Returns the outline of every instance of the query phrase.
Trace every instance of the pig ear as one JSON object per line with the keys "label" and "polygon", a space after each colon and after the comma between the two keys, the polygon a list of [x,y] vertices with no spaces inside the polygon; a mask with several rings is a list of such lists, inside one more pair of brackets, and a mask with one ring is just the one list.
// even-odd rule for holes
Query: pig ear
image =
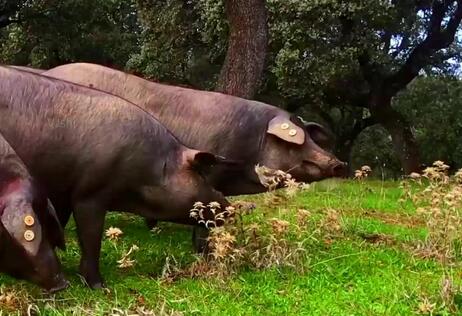
{"label": "pig ear", "polygon": [[47,233],[53,246],[56,246],[65,251],[65,244],[64,231],[61,225],[55,209],[50,200],[48,198],[47,202],[46,227]]}
{"label": "pig ear", "polygon": [[43,236],[42,235],[42,228],[31,208],[13,207],[6,207],[2,212],[0,220],[0,224],[2,227],[2,233],[6,233],[25,249],[26,252],[34,256],[38,253]]}
{"label": "pig ear", "polygon": [[208,172],[213,167],[218,165],[237,166],[242,165],[242,162],[234,160],[230,160],[222,156],[217,155],[207,152],[194,152],[192,159],[188,159],[189,164],[192,168],[197,170],[202,173]]}
{"label": "pig ear", "polygon": [[309,123],[305,123],[305,128],[308,133],[315,143],[317,143],[321,148],[329,147],[332,145],[332,141],[333,137],[331,133],[326,130],[323,126],[317,123],[311,122],[307,122]]}
{"label": "pig ear", "polygon": [[197,152],[194,156],[194,163],[196,163],[205,166],[212,166],[220,164],[233,165],[239,165],[243,162],[236,160],[232,160],[222,156],[213,154],[208,152]]}
{"label": "pig ear", "polygon": [[219,161],[220,160],[224,160],[225,158],[224,157],[220,157],[210,153],[206,152],[199,152],[194,155],[194,158],[193,163],[198,165],[199,166],[211,166],[216,165]]}
{"label": "pig ear", "polygon": [[269,122],[267,132],[269,134],[271,134],[285,141],[300,145],[304,144],[305,138],[305,133],[303,129],[296,125],[288,118],[281,116],[276,116]]}

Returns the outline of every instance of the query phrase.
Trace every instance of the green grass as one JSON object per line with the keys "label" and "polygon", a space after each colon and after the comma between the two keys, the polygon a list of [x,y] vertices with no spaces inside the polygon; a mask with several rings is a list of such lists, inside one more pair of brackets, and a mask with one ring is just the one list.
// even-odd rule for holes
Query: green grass
{"label": "green grass", "polygon": [[[329,237],[329,242],[320,238],[314,239],[305,244],[306,256],[293,268],[274,268],[260,271],[244,266],[235,274],[223,280],[212,278],[180,279],[170,283],[162,282],[161,275],[167,261],[186,266],[195,260],[191,245],[191,230],[187,227],[161,223],[159,233],[148,232],[141,218],[126,214],[109,214],[106,225],[119,227],[125,233],[117,243],[104,239],[101,266],[109,291],[92,291],[85,287],[77,276],[77,268],[80,255],[75,236],[75,229],[72,224],[66,229],[68,245],[66,252],[60,254],[65,271],[72,284],[71,288],[54,296],[48,296],[32,285],[4,276],[0,278],[3,291],[15,291],[23,308],[30,304],[37,305],[41,315],[108,315],[113,308],[132,310],[137,306],[143,305],[159,313],[162,308],[167,312],[175,311],[188,315],[409,315],[417,313],[419,304],[426,298],[437,304],[435,310],[441,315],[450,315],[449,311],[441,304],[439,293],[443,269],[436,261],[415,258],[409,249],[412,244],[425,237],[425,230],[410,202],[399,202],[401,191],[397,182],[375,182],[335,181],[331,180],[315,184],[295,197],[277,205],[268,205],[263,195],[242,197],[238,199],[257,202],[258,208],[245,222],[263,222],[273,217],[293,219],[292,215],[299,207],[311,211],[315,222],[323,218],[327,210],[334,209],[341,215],[342,233]],[[123,270],[117,267],[117,261],[132,244],[138,245],[141,249],[132,256],[136,261],[135,267]],[[361,236],[369,234],[384,234],[390,237],[393,243],[371,243]],[[455,282],[460,282],[462,269],[457,265],[450,272]],[[20,315],[20,311],[0,305],[4,315]]]}

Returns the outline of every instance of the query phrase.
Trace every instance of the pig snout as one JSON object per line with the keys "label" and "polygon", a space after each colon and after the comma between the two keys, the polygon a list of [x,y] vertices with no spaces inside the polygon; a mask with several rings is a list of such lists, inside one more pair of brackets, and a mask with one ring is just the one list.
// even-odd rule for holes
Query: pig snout
{"label": "pig snout", "polygon": [[48,242],[44,242],[41,246],[39,252],[35,258],[32,258],[35,273],[33,278],[35,279],[37,283],[49,293],[55,293],[68,287],[69,283],[61,270],[61,265],[57,256],[53,248],[49,244]]}
{"label": "pig snout", "polygon": [[327,172],[329,177],[337,177],[342,178],[347,176],[347,164],[343,162],[336,159],[335,160],[335,161],[331,163],[329,167]]}
{"label": "pig snout", "polygon": [[45,290],[49,293],[52,294],[68,288],[70,284],[68,280],[64,277],[64,274],[60,272],[61,273],[57,273],[54,277],[52,277],[50,281],[51,281],[49,285],[44,285]]}

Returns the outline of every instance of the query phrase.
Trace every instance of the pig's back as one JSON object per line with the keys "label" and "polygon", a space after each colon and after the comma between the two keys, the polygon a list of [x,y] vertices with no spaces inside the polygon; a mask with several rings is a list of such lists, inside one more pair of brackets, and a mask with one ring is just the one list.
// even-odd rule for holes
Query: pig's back
{"label": "pig's back", "polygon": [[[161,162],[181,146],[166,129],[152,117],[135,106],[117,97],[80,86],[6,68],[0,66],[0,131],[29,168],[37,179],[47,181],[52,190],[70,191],[72,186],[95,173],[93,177],[97,178],[100,171],[101,178],[110,176],[112,168],[123,166],[129,161],[133,165],[147,166],[149,158],[157,157]],[[81,172],[86,169],[87,174]],[[137,170],[132,170],[134,175]]]}
{"label": "pig's back", "polygon": [[56,67],[46,72],[45,75],[74,82],[106,91],[122,97],[140,106],[156,117],[165,126],[184,144],[190,147],[213,152],[221,155],[249,160],[248,157],[256,157],[265,136],[268,121],[274,116],[278,109],[269,105],[215,92],[203,91],[157,83],[148,80],[99,65],[84,63],[76,63]]}

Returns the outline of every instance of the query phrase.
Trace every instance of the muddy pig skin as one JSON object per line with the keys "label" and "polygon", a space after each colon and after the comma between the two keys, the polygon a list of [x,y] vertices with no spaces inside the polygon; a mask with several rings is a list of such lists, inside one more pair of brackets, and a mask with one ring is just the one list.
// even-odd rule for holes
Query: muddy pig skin
{"label": "muddy pig skin", "polygon": [[11,275],[17,278],[28,280],[42,287],[52,293],[66,288],[68,284],[61,271],[60,263],[53,248],[58,247],[64,250],[64,237],[62,229],[52,204],[47,199],[44,193],[30,175],[26,167],[6,140],[0,135],[0,271]]}
{"label": "muddy pig skin", "polygon": [[329,135],[321,125],[314,123],[304,123],[297,117],[279,108],[263,103],[214,92],[202,91],[156,83],[103,66],[86,63],[75,63],[56,67],[41,74],[66,80],[112,93],[133,102],[152,114],[174,134],[185,145],[246,163],[240,170],[229,171],[217,168],[211,176],[214,187],[226,195],[252,194],[264,192],[266,188],[260,182],[255,172],[255,165],[259,164],[274,169],[289,172],[296,180],[307,183],[345,174],[345,165],[322,147],[329,141]]}
{"label": "muddy pig skin", "polygon": [[[226,166],[228,162],[222,157],[185,147],[161,124],[151,115],[132,103],[118,97],[82,86],[7,67],[0,67],[0,131],[22,160],[31,174],[44,188],[56,209],[61,220],[66,223],[70,209],[75,219],[82,255],[80,265],[80,272],[92,288],[100,288],[104,284],[99,269],[100,249],[106,211],[129,211],[148,218],[198,226],[197,222],[189,216],[189,211],[196,200],[207,204],[216,200],[224,209],[230,205],[223,195],[206,182],[206,175],[216,166]],[[205,212],[206,216],[211,217],[210,212]]]}

